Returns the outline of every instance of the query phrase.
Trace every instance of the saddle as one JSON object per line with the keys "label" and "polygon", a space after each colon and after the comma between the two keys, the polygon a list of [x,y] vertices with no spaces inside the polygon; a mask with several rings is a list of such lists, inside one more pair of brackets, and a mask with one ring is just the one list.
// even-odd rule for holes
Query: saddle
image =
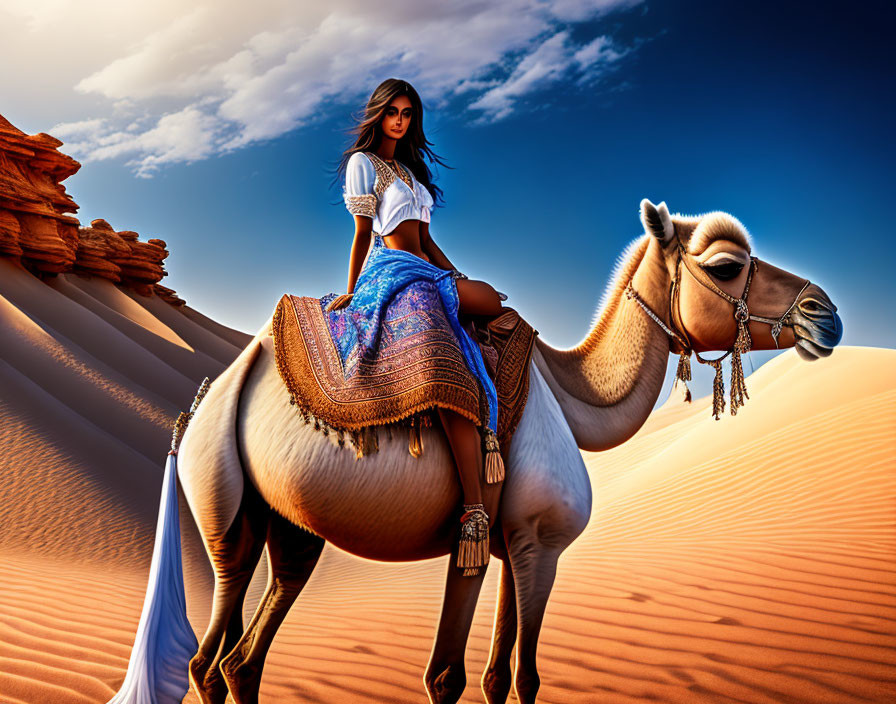
{"label": "saddle", "polygon": [[[410,428],[409,452],[416,457],[423,453],[420,429],[432,425],[432,412],[439,407],[456,411],[480,426],[487,404],[475,378],[470,372],[441,306],[422,307],[402,298],[406,294],[398,293],[384,318],[380,344],[373,355],[341,354],[345,337],[352,332],[323,311],[331,296],[322,299],[284,294],[278,303],[273,317],[272,330],[277,368],[293,403],[306,421],[325,434],[334,433],[340,446],[350,441],[359,457],[377,450],[377,427],[402,424]],[[510,308],[504,314],[474,331],[488,369],[493,376],[499,401],[498,440],[505,454],[521,417],[528,394],[529,367],[536,331]]]}

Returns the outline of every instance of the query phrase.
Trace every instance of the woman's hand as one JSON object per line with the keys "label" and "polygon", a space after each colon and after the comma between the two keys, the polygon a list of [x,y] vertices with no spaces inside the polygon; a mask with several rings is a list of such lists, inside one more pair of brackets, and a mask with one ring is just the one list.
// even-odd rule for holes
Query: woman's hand
{"label": "woman's hand", "polygon": [[325,310],[328,312],[341,309],[348,306],[351,302],[353,298],[353,293],[347,293],[336,297],[326,306]]}

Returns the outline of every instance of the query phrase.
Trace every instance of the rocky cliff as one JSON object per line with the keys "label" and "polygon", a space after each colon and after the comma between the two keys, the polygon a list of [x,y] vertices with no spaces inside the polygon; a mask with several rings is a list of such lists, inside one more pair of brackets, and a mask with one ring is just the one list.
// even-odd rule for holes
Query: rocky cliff
{"label": "rocky cliff", "polygon": [[105,220],[97,219],[85,228],[73,214],[79,209],[61,182],[80,169],[80,163],[57,150],[63,143],[48,134],[27,135],[0,115],[0,255],[18,260],[26,269],[43,278],[66,272],[105,278],[142,295],[155,294],[172,305],[184,305],[174,291],[158,283],[166,274],[162,263],[169,253],[162,239],[140,241],[136,232],[126,230],[116,231]]}

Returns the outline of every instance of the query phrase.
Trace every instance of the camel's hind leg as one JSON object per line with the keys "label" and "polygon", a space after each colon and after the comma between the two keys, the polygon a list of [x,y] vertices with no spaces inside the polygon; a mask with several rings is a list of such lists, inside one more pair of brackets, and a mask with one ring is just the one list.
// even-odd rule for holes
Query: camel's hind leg
{"label": "camel's hind leg", "polygon": [[247,485],[234,521],[222,538],[207,545],[215,574],[215,584],[211,620],[197,652],[188,665],[190,680],[202,704],[224,704],[228,691],[219,667],[221,659],[236,643],[243,632],[242,607],[248,586],[261,554],[270,509],[252,487]]}
{"label": "camel's hind leg", "polygon": [[225,656],[221,663],[221,668],[232,696],[236,704],[257,704],[259,691],[265,658],[278,629],[298,595],[304,587],[317,563],[325,543],[323,539],[304,530],[272,511],[268,529],[267,544],[269,563],[269,576],[266,590],[246,631],[230,653]]}

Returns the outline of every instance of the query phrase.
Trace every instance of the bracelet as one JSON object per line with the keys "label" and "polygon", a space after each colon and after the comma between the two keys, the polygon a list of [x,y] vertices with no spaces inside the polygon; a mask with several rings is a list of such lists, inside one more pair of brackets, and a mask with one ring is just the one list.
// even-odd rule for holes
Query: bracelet
{"label": "bracelet", "polygon": [[469,277],[456,269],[452,269],[454,270],[451,270],[451,275],[455,280],[462,279],[467,280],[468,278]]}

